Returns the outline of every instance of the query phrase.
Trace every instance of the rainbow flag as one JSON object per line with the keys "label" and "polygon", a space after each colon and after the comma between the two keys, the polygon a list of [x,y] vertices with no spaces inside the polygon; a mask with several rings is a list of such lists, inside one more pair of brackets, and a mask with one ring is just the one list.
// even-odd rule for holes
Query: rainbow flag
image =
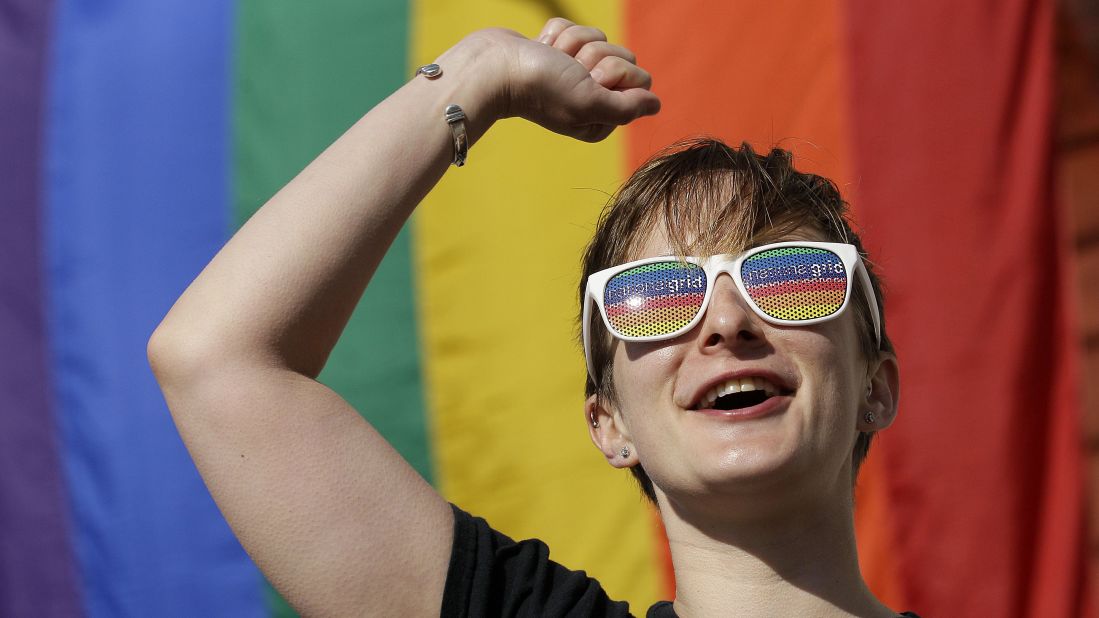
{"label": "rainbow flag", "polygon": [[626,473],[610,469],[587,441],[582,410],[584,362],[575,338],[579,255],[608,196],[640,161],[671,141],[699,133],[792,149],[802,168],[833,177],[854,203],[864,237],[889,287],[887,322],[900,354],[903,387],[899,420],[878,439],[860,477],[857,522],[864,575],[883,601],[928,616],[1076,616],[1086,610],[1076,356],[1050,179],[1053,0],[887,4],[868,0],[745,2],[335,0],[328,2],[176,0],[4,0],[0,7],[0,196],[0,344],[0,616],[262,616],[291,614],[244,553],[212,501],[178,437],[144,357],[147,338],[178,295],[241,223],[352,122],[473,28],[502,25],[533,36],[552,12],[601,28],[636,51],[665,109],[595,145],[574,142],[515,119],[502,122],[472,150],[467,167],[449,172],[394,244],[321,377],[367,417],[444,496],[515,537],[539,536],[568,567],[586,570],[637,611],[675,592],[661,527]]}

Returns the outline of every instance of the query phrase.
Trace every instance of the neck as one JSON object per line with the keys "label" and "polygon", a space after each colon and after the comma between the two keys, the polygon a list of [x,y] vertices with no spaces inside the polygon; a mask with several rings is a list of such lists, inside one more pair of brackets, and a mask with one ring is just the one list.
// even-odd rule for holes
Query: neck
{"label": "neck", "polygon": [[[787,615],[886,617],[896,615],[873,596],[861,577],[856,550],[850,493],[840,492],[840,499],[829,497],[771,508],[755,508],[753,513],[737,512],[736,506],[698,509],[660,495],[660,505],[670,544],[677,585],[675,608],[681,618],[734,614],[745,617]],[[746,504],[741,496],[734,503]]]}

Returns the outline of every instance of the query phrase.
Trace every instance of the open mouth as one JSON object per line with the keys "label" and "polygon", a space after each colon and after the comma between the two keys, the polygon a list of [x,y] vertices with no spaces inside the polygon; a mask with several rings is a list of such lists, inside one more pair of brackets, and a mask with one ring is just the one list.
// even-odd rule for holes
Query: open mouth
{"label": "open mouth", "polygon": [[785,395],[790,394],[763,377],[753,376],[754,377],[734,378],[716,385],[708,391],[696,405],[691,410],[710,409],[725,411],[740,410],[758,405],[777,395]]}

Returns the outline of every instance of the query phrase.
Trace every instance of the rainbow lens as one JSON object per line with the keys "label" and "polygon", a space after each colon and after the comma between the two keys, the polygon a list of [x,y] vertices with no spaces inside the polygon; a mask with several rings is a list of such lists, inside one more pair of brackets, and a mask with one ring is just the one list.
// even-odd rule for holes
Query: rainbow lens
{"label": "rainbow lens", "polygon": [[808,320],[830,316],[843,307],[848,285],[848,275],[842,260],[833,251],[811,247],[783,247],[754,254],[743,262],[741,272],[743,282],[749,296],[759,309],[772,318],[793,321]]}
{"label": "rainbow lens", "polygon": [[702,306],[705,296],[707,284],[706,275],[699,265],[672,260],[635,267],[617,274],[608,281],[604,293],[604,304],[610,326],[619,337],[639,337],[667,335],[685,327],[695,318]]}

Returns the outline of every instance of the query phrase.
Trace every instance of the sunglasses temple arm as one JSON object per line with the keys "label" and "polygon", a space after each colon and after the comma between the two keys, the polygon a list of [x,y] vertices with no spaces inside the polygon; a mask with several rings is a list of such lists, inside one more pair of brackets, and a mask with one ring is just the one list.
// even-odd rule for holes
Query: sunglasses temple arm
{"label": "sunglasses temple arm", "polygon": [[594,301],[590,294],[586,292],[584,303],[584,308],[582,314],[582,337],[588,376],[594,380],[594,374],[591,357],[590,337],[591,337],[590,329],[591,307]]}
{"label": "sunglasses temple arm", "polygon": [[859,277],[863,285],[865,294],[870,308],[875,331],[876,342],[880,348],[881,342],[881,314],[872,283],[870,279],[865,264],[860,262],[857,269]]}

